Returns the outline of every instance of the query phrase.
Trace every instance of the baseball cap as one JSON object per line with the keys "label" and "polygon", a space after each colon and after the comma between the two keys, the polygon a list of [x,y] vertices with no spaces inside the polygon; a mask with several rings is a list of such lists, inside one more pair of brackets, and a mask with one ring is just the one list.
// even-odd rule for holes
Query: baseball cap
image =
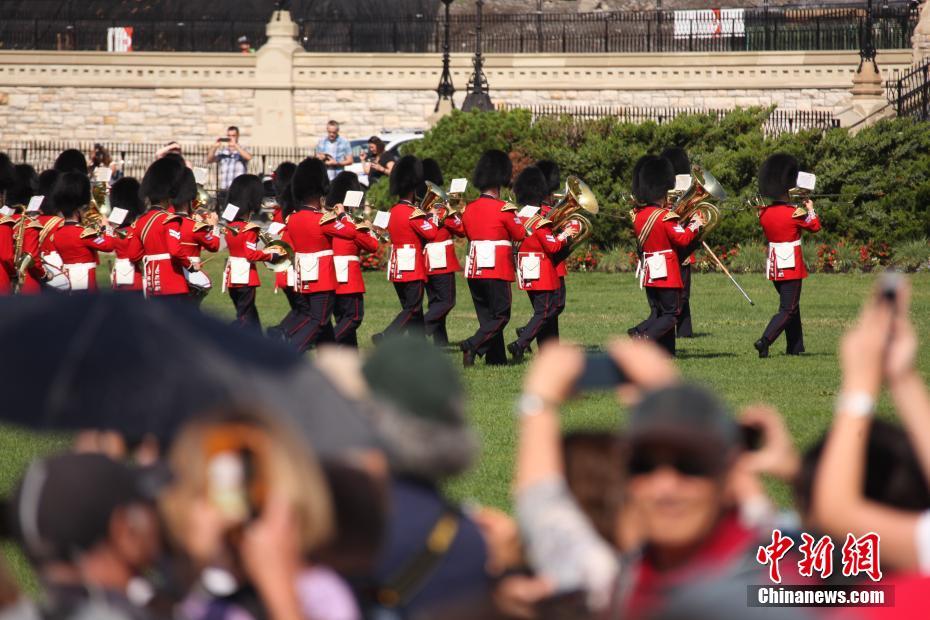
{"label": "baseball cap", "polygon": [[12,535],[19,540],[29,555],[38,561],[71,560],[76,552],[86,551],[108,536],[111,516],[117,508],[131,504],[152,502],[168,480],[160,469],[143,469],[133,467],[100,454],[67,453],[33,461],[8,502],[8,526]]}
{"label": "baseball cap", "polygon": [[732,453],[739,445],[739,433],[738,426],[729,414],[726,405],[707,389],[695,385],[683,384],[657,390],[645,396],[631,413],[626,435],[633,449],[641,445],[664,445],[678,447],[700,455],[709,466],[723,467]]}

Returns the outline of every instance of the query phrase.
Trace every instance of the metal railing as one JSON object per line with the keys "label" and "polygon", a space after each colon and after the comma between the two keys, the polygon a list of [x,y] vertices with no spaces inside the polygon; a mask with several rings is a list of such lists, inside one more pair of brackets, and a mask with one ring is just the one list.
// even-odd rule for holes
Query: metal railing
{"label": "metal railing", "polygon": [[[775,6],[764,8],[688,11],[659,10],[576,13],[490,14],[483,18],[483,45],[485,53],[588,53],[693,51],[830,50],[858,49],[865,22],[865,3],[812,7]],[[32,17],[22,10],[0,20],[0,49],[106,50],[107,27],[131,26],[134,51],[237,51],[236,39],[244,34],[257,49],[265,40],[265,21],[251,16],[240,18],[189,18],[151,15],[92,17],[77,11],[78,16]],[[304,6],[292,14],[300,26],[300,43],[311,52],[402,52],[441,53],[444,18],[430,15],[398,16],[386,20],[338,18],[316,14]],[[898,2],[874,6],[873,38],[878,49],[910,48],[910,38],[918,18],[917,2]],[[450,47],[453,52],[471,52],[474,46],[475,16],[470,14],[450,17]]]}
{"label": "metal railing", "polygon": [[892,78],[886,81],[886,93],[888,101],[893,105],[899,117],[907,116],[923,120],[930,120],[930,58],[904,72],[896,72]]}
{"label": "metal railing", "polygon": [[[697,108],[627,108],[604,106],[593,106],[577,107],[556,105],[524,106],[514,106],[503,104],[497,107],[503,110],[526,109],[530,111],[534,121],[542,117],[568,116],[577,121],[591,120],[603,118],[615,118],[622,122],[631,123],[654,122],[661,124],[668,122],[679,116],[700,114],[714,116],[718,122],[734,110]],[[773,136],[783,133],[792,133],[805,130],[824,130],[839,127],[840,123],[831,110],[785,110],[776,108],[769,113],[762,125],[762,130],[765,135]]]}

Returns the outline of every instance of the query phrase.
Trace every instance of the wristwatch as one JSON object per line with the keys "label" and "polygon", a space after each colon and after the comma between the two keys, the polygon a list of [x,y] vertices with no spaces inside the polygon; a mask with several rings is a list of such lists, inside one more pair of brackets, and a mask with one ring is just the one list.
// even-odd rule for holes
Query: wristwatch
{"label": "wristwatch", "polygon": [[854,417],[871,417],[875,411],[875,399],[868,393],[863,391],[840,393],[837,397],[835,408],[835,413],[850,415]]}
{"label": "wristwatch", "polygon": [[515,412],[517,416],[522,418],[536,415],[546,410],[557,411],[558,405],[538,395],[530,393],[522,393],[515,403]]}

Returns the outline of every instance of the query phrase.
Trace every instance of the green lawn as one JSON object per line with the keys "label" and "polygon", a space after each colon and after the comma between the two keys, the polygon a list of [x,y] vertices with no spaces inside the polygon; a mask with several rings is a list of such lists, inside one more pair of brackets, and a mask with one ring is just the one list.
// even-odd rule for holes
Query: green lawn
{"label": "green lawn", "polygon": [[[773,403],[786,414],[792,432],[802,447],[816,439],[829,423],[838,380],[836,352],[838,337],[855,315],[875,276],[867,275],[814,275],[807,280],[802,301],[807,354],[799,358],[783,356],[783,340],[772,347],[773,357],[760,361],[752,347],[778,303],[774,288],[760,275],[743,275],[740,282],[757,303],[751,308],[722,274],[696,274],[692,299],[696,338],[679,342],[679,364],[685,376],[712,386],[735,407],[758,401]],[[456,496],[507,508],[515,440],[512,404],[520,389],[523,366],[489,368],[480,363],[465,373],[469,393],[471,418],[480,435],[484,449],[478,466],[472,473],[452,486]],[[623,333],[647,314],[646,298],[631,275],[571,274],[568,283],[568,307],[560,322],[563,337],[590,347],[599,347],[612,336]],[[6,491],[32,456],[66,445],[66,439],[41,437],[10,429],[0,430],[0,494]],[[565,426],[612,428],[621,424],[624,414],[608,394],[595,394],[575,401],[565,410]],[[383,328],[397,310],[396,296],[382,273],[370,273],[367,278],[366,316],[359,339],[368,346],[371,334]],[[458,282],[459,304],[449,318],[450,338],[455,342],[470,335],[477,323],[464,279]],[[272,294],[271,273],[262,268],[264,286],[260,289],[259,306],[263,325],[273,325],[287,312],[285,296]],[[930,274],[914,276],[914,313],[921,335],[930,335]],[[513,318],[506,331],[508,342],[514,338],[514,328],[528,319],[530,307],[525,296],[515,290]],[[232,317],[232,303],[217,287],[204,303],[204,309],[223,317]],[[223,262],[217,257],[206,266],[217,277]],[[925,373],[930,372],[930,356],[924,351],[919,362]],[[784,489],[773,488],[780,502],[788,499]],[[458,366],[459,355],[449,357]]]}

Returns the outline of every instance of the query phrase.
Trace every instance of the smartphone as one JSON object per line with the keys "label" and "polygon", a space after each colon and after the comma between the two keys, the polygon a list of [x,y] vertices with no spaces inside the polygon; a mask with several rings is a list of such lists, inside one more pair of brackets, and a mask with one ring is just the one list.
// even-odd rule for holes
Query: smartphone
{"label": "smartphone", "polygon": [[227,143],[231,140],[227,137],[223,138],[221,138],[217,141]]}
{"label": "smartphone", "polygon": [[904,277],[900,272],[893,270],[887,270],[880,276],[879,283],[879,291],[880,299],[893,305],[896,303],[898,291],[903,282]]}
{"label": "smartphone", "polygon": [[576,391],[606,390],[615,388],[628,382],[628,378],[609,355],[601,353],[587,354],[585,360],[585,366],[581,376],[576,383]]}
{"label": "smartphone", "polygon": [[739,426],[743,448],[748,451],[756,451],[761,449],[763,441],[763,433],[761,427],[747,424],[740,424]]}

